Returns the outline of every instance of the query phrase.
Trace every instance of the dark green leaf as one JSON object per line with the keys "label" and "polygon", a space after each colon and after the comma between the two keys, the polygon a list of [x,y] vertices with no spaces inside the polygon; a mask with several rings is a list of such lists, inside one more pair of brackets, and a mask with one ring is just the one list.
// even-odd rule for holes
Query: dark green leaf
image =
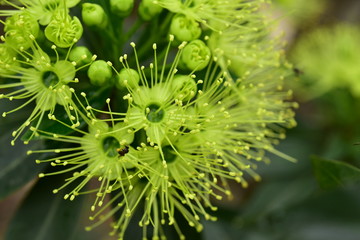
{"label": "dark green leaf", "polygon": [[10,146],[10,138],[6,135],[0,137],[0,146],[2,146],[2,149],[0,153],[0,199],[4,198],[27,183],[36,176],[43,169],[46,164],[38,165],[35,162],[35,155],[27,155],[27,151],[30,149],[35,150],[43,147],[43,142],[41,141],[27,145],[20,143],[15,144],[15,146]]}
{"label": "dark green leaf", "polygon": [[335,187],[345,186],[350,183],[357,182],[355,181],[360,181],[360,169],[343,162],[332,160],[328,160],[324,159],[314,156],[312,160],[314,172],[318,182],[321,188],[328,189],[337,188]]}
{"label": "dark green leaf", "polygon": [[[33,150],[43,148],[43,142],[30,143],[29,145],[25,145],[17,140],[15,146],[11,146],[10,142],[12,139],[11,133],[27,118],[29,109],[25,108],[17,112],[11,114],[5,118],[0,118],[0,144],[1,148],[0,153],[0,199],[4,198],[27,183],[37,175],[42,170],[45,165],[39,166],[35,164],[35,156],[32,155],[28,156],[27,151],[31,149]],[[14,102],[11,101],[7,103],[0,105],[0,112],[8,111],[17,106]]]}
{"label": "dark green leaf", "polygon": [[[22,240],[26,239],[37,240],[58,240],[71,239],[77,226],[80,213],[82,209],[83,196],[78,196],[74,201],[64,200],[62,194],[53,194],[52,189],[58,187],[64,183],[64,175],[57,175],[57,176],[42,178],[35,186],[27,197],[10,224],[5,240]],[[61,191],[65,193],[69,192],[75,186],[71,185]]]}

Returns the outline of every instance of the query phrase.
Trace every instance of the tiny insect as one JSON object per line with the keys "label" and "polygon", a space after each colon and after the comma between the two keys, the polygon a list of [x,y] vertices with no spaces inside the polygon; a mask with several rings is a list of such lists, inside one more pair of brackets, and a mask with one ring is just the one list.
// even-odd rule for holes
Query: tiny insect
{"label": "tiny insect", "polygon": [[119,156],[123,156],[129,152],[129,147],[127,146],[122,147],[124,148],[117,148],[116,151],[118,152]]}
{"label": "tiny insect", "polygon": [[298,77],[301,75],[305,74],[304,73],[303,71],[295,67],[293,69],[294,74]]}

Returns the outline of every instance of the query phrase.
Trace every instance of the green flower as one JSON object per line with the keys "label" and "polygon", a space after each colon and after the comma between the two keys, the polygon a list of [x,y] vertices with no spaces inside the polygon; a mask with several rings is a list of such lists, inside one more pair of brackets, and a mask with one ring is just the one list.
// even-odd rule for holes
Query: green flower
{"label": "green flower", "polygon": [[13,66],[19,66],[19,64],[16,60],[16,55],[17,55],[16,51],[12,49],[13,48],[4,43],[1,43],[0,46],[0,75],[8,75],[15,74],[12,69]]}
{"label": "green flower", "polygon": [[[237,0],[233,1],[211,0],[191,0],[187,1],[171,0],[157,0],[155,3],[177,14],[171,19],[170,32],[180,39],[187,41],[191,40],[196,47],[187,47],[193,53],[185,54],[181,65],[193,70],[195,65],[199,66],[198,71],[205,67],[208,61],[203,57],[206,55],[213,57],[225,72],[229,72],[229,77],[233,77],[230,73],[234,73],[238,76],[242,76],[249,68],[255,68],[267,66],[280,66],[283,56],[279,46],[279,40],[271,38],[269,21],[259,9],[268,2],[260,0],[254,1],[247,1]],[[203,66],[195,63],[199,60],[203,60]],[[202,30],[206,35],[202,38],[199,38]]]}
{"label": "green flower", "polygon": [[176,14],[172,19],[172,21],[170,27],[170,34],[173,34],[178,41],[189,41],[197,39],[201,34],[201,28],[198,22],[197,22],[193,19],[181,14]]}
{"label": "green flower", "polygon": [[0,95],[1,100],[7,99],[10,101],[22,99],[26,101],[21,105],[10,111],[1,113],[3,117],[7,117],[9,114],[19,110],[33,102],[36,102],[36,105],[29,117],[25,121],[17,130],[13,132],[14,139],[12,145],[25,128],[35,121],[36,123],[36,128],[39,126],[46,112],[48,112],[48,117],[52,118],[57,105],[62,105],[74,126],[78,125],[77,107],[72,100],[72,91],[67,84],[78,81],[75,75],[79,68],[76,69],[76,62],[70,62],[67,58],[60,60],[55,44],[52,47],[57,56],[55,63],[49,57],[39,46],[33,36],[29,36],[32,41],[31,51],[11,49],[18,54],[12,58],[11,62],[7,62],[1,73],[0,77],[14,80],[10,83],[1,84],[0,89],[10,89],[14,88],[14,91],[8,91]]}
{"label": "green flower", "polygon": [[250,21],[254,18],[253,13],[258,10],[261,5],[267,1],[261,0],[250,1],[236,0],[232,1],[214,0],[188,0],[184,1],[178,0],[155,0],[154,3],[172,12],[182,14],[202,24],[213,31],[221,32],[224,27],[235,26],[241,28],[248,28],[240,25],[246,21]]}
{"label": "green flower", "polygon": [[11,45],[18,49],[22,48],[25,49],[29,48],[32,44],[32,40],[30,39],[30,35],[36,38],[39,32],[39,26],[36,19],[29,12],[24,10],[11,16],[6,19],[4,26],[5,36],[9,45]]}
{"label": "green flower", "polygon": [[58,9],[71,8],[78,4],[81,0],[44,0],[40,1],[36,0],[26,0],[18,1],[22,4],[17,3],[13,1],[3,0],[3,2],[16,8],[18,10],[0,10],[0,14],[4,16],[10,16],[19,12],[22,12],[25,5],[27,11],[31,14],[31,16],[38,20],[41,25],[45,25],[49,24],[53,17],[53,15]]}
{"label": "green flower", "polygon": [[[80,40],[83,29],[78,18],[71,16],[68,8],[79,1],[46,0],[39,3],[24,0],[25,10],[20,7],[11,15],[0,51],[0,75],[5,81],[0,86],[2,101],[22,99],[26,102],[11,111],[3,113],[4,117],[32,103],[37,103],[30,115],[14,134],[14,141],[29,127],[32,136],[57,147],[31,151],[27,154],[52,153],[50,157],[36,160],[37,163],[49,163],[56,168],[38,175],[44,177],[72,172],[72,177],[65,179],[63,184],[52,191],[58,193],[70,184],[79,183],[63,195],[65,199],[74,200],[78,195],[96,193],[96,198],[90,209],[92,213],[90,219],[94,223],[86,229],[91,230],[116,215],[111,234],[123,239],[129,226],[139,216],[138,224],[143,230],[143,239],[166,239],[165,233],[169,227],[175,229],[181,239],[185,238],[177,216],[181,216],[197,231],[202,231],[202,220],[217,220],[210,214],[218,209],[211,200],[233,197],[228,183],[234,181],[247,188],[249,176],[258,182],[261,178],[256,172],[258,162],[269,162],[266,153],[272,153],[291,161],[295,160],[274,149],[275,145],[285,137],[285,129],[295,126],[293,109],[298,104],[291,102],[292,91],[283,91],[284,81],[293,73],[282,57],[282,52],[278,50],[278,39],[269,38],[268,23],[258,10],[266,0],[251,1],[195,0],[141,0],[137,9],[139,16],[129,29],[123,17],[132,11],[134,1],[127,1],[121,6],[117,0],[104,5],[86,2],[82,4],[82,21],[88,26],[89,36],[98,31],[99,40],[96,44],[86,37]],[[98,109],[90,105],[85,92],[80,93],[84,99],[80,99],[70,84],[78,82],[76,74],[90,80],[94,91],[100,86],[112,86],[112,100],[106,100],[108,110]],[[59,134],[56,128],[44,130],[40,125],[46,113],[53,125],[70,130],[68,135]],[[53,114],[58,105],[62,105],[67,115],[63,120]],[[124,44],[129,42],[132,50],[129,54],[124,54],[114,63],[106,60],[119,58],[119,52],[129,50]],[[99,185],[88,190],[83,187],[93,179],[98,179]],[[97,61],[86,46],[102,55],[102,59]],[[43,19],[34,12],[38,6],[45,9]],[[171,33],[169,42],[163,39],[164,34]],[[159,32],[148,34],[155,25]],[[79,39],[85,46],[74,46]],[[34,37],[37,28],[39,32],[38,41]],[[89,66],[87,72],[76,72]],[[113,23],[113,19],[119,19],[119,24]],[[143,28],[143,23],[149,26],[148,30]],[[130,41],[140,41],[138,46]],[[38,27],[37,22],[46,26]],[[51,48],[45,46],[54,43]]]}
{"label": "green flower", "polygon": [[[118,193],[92,216],[91,220],[97,220],[88,231],[109,219],[116,211],[120,211],[120,217],[114,224],[113,234],[119,233],[119,239],[123,239],[126,230],[136,211],[141,211],[142,216],[139,223],[145,238],[149,227],[153,229],[152,234],[154,239],[164,238],[163,229],[164,224],[173,226],[183,240],[182,228],[176,223],[175,212],[179,212],[195,230],[201,231],[202,227],[199,219],[216,220],[207,212],[217,210],[211,202],[211,197],[221,200],[223,196],[232,197],[227,180],[233,180],[247,187],[245,175],[249,175],[259,182],[260,178],[256,171],[258,161],[267,161],[266,152],[270,152],[294,162],[294,159],[278,151],[274,147],[285,135],[283,128],[295,126],[293,109],[297,104],[287,101],[291,96],[291,92],[282,91],[283,82],[291,70],[277,67],[259,69],[248,72],[234,82],[214,61],[210,61],[205,79],[199,79],[193,74],[186,75],[178,74],[177,67],[185,48],[185,43],[181,44],[177,53],[168,66],[170,56],[166,53],[163,66],[158,64],[157,45],[153,44],[154,58],[148,69],[139,65],[135,43],[130,43],[135,52],[136,68],[130,68],[127,55],[122,56],[120,60],[127,75],[122,82],[129,93],[124,93],[124,99],[128,101],[128,109],[126,113],[95,110],[111,117],[111,121],[122,126],[118,129],[112,127],[110,131],[106,126],[95,125],[100,139],[110,139],[95,146],[94,142],[87,149],[83,144],[79,149],[82,153],[81,162],[88,164],[82,176],[86,178],[102,176],[100,180],[107,179],[111,181],[105,186],[112,186],[109,191],[113,191],[123,178],[127,185],[118,186]],[[131,145],[133,153],[132,167],[125,170],[118,162],[101,157],[100,151],[118,158],[116,149],[121,149],[122,141],[114,136],[125,136],[126,132],[142,137]],[[78,159],[71,156],[65,158],[67,163],[76,163]],[[122,171],[108,173],[105,169],[114,169],[117,165]],[[108,215],[102,216],[104,210],[115,205]],[[169,49],[174,39],[172,35],[167,49]],[[90,152],[94,152],[94,158],[89,157]],[[93,135],[84,138],[94,139]],[[44,161],[54,161],[55,158]]]}
{"label": "green flower", "polygon": [[82,25],[77,17],[72,17],[62,10],[57,10],[54,14],[51,21],[46,27],[44,32],[47,39],[49,40],[59,47],[63,48],[67,48],[71,46],[75,43],[81,38],[83,31]]}
{"label": "green flower", "polygon": [[300,86],[303,91],[305,97],[308,98],[319,96],[335,88],[347,88],[355,97],[360,97],[360,68],[358,67],[360,63],[360,48],[359,44],[360,38],[360,30],[358,26],[347,24],[340,24],[333,27],[321,28],[310,33],[302,37],[295,46],[291,56],[297,68],[305,73],[302,77],[304,85]]}
{"label": "green flower", "polygon": [[[223,70],[234,72],[237,76],[241,76],[250,69],[269,67],[277,67],[281,65],[285,55],[279,46],[279,39],[271,39],[269,32],[266,27],[265,21],[264,23],[257,22],[256,27],[243,29],[233,26],[226,27],[220,32],[212,32],[207,38],[207,43],[213,55],[217,59]],[[258,13],[254,13],[255,16]]]}
{"label": "green flower", "polygon": [[[71,143],[77,146],[35,151],[29,151],[28,154],[47,152],[61,153],[61,156],[56,157],[44,160],[36,160],[37,163],[51,162],[51,166],[71,166],[63,170],[47,173],[40,173],[39,177],[50,176],[76,170],[72,178],[67,179],[65,184],[58,188],[52,191],[56,194],[63,188],[72,182],[76,179],[83,179],[81,183],[70,192],[65,194],[63,198],[73,200],[77,195],[87,193],[87,191],[82,191],[83,187],[93,178],[97,178],[101,183],[99,188],[91,189],[90,192],[97,192],[97,197],[90,211],[95,211],[96,207],[101,207],[107,194],[116,190],[121,190],[125,194],[124,186],[130,187],[126,182],[132,178],[128,171],[134,168],[139,168],[137,150],[130,146],[134,138],[134,134],[132,130],[123,123],[116,123],[111,119],[106,120],[102,119],[97,119],[93,117],[94,113],[89,105],[86,109],[87,116],[81,113],[82,118],[88,125],[88,131],[73,129],[81,136],[69,136],[47,132],[32,127],[31,130],[42,138],[55,141],[59,144],[64,143]],[[72,128],[72,126],[60,121],[53,117],[52,119],[69,128]],[[81,93],[85,97],[86,93]]]}
{"label": "green flower", "polygon": [[210,50],[203,41],[197,39],[192,41],[189,44],[184,47],[184,54],[181,55],[180,64],[180,65],[189,70],[195,71],[199,71],[203,69],[209,64],[211,55],[211,51]]}

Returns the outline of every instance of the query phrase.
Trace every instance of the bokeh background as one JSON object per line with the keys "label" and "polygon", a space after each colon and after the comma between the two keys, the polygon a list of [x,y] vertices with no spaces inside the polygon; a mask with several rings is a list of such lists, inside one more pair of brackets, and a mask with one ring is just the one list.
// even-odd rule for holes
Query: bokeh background
{"label": "bokeh background", "polygon": [[[251,182],[246,190],[234,183],[234,199],[217,202],[219,209],[215,214],[219,220],[215,222],[204,222],[204,231],[200,234],[189,231],[189,240],[236,240],[356,240],[360,239],[360,56],[360,0],[274,0],[274,7],[269,12],[279,24],[279,31],[284,31],[284,38],[287,42],[286,53],[298,78],[287,86],[293,90],[295,99],[300,105],[296,118],[299,126],[288,131],[287,137],[277,149],[297,159],[298,163],[292,163],[275,156],[271,156],[272,162],[268,164],[259,164],[258,171],[262,177],[262,182]],[[39,179],[34,179],[24,186],[8,195],[4,181],[16,180],[22,173],[17,176],[11,173],[8,161],[15,159],[16,153],[3,147],[8,140],[3,137],[0,140],[0,192],[4,193],[0,198],[0,239],[5,239],[7,232],[14,232],[18,224],[43,224],[44,234],[38,239],[45,239],[46,232],[53,231],[54,239],[58,239],[56,233],[70,229],[66,239],[81,240],[90,240],[113,239],[107,235],[109,225],[105,224],[90,233],[83,230],[88,222],[87,213],[92,200],[88,197],[60,207],[58,198],[51,195],[52,186],[40,182],[34,189],[30,190]],[[11,122],[0,119],[1,134],[11,127]],[[128,239],[138,239],[136,233],[139,229],[135,225],[134,230],[130,229]],[[32,209],[30,215],[23,215],[28,209]],[[0,112],[8,107],[0,104]],[[38,216],[44,216],[41,222]]]}

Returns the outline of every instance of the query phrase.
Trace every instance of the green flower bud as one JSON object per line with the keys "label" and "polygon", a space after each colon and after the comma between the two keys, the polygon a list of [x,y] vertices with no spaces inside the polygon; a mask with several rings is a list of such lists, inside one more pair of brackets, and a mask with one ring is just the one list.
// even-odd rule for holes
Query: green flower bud
{"label": "green flower bud", "polygon": [[110,0],[110,7],[112,12],[117,15],[123,17],[129,16],[134,6],[134,0]]}
{"label": "green flower bud", "polygon": [[39,26],[36,19],[32,15],[27,12],[22,12],[13,15],[13,16],[7,18],[5,24],[4,28],[6,40],[8,43],[17,48],[22,47],[26,49],[30,47],[32,43],[32,41],[29,36],[31,35],[37,38],[39,31]]}
{"label": "green flower bud", "polygon": [[58,11],[53,17],[53,18],[49,24],[45,29],[45,35],[47,39],[53,42],[57,46],[62,48],[66,48],[71,46],[81,38],[83,32],[83,28],[80,20],[76,17],[71,18],[71,15],[66,14],[62,11]]}
{"label": "green flower bud", "polygon": [[98,61],[93,62],[90,66],[87,73],[89,78],[90,78],[90,81],[93,85],[100,86],[104,84],[110,80],[112,76],[112,70],[108,63],[103,60],[96,60]]}
{"label": "green flower bud", "polygon": [[187,75],[175,75],[171,86],[174,93],[175,97],[184,101],[187,101],[194,97],[197,91],[197,85],[193,78]]}
{"label": "green flower bud", "polygon": [[135,88],[137,87],[140,80],[140,77],[137,71],[131,68],[123,68],[119,73],[116,78],[116,87],[119,89],[126,89],[126,87]]}
{"label": "green flower bud", "polygon": [[104,10],[100,5],[96,4],[88,3],[84,3],[82,6],[82,18],[84,22],[87,26],[95,26],[103,29],[107,26],[108,22],[108,18]]}
{"label": "green flower bud", "polygon": [[170,27],[170,34],[174,35],[178,41],[189,41],[197,39],[201,34],[201,28],[198,22],[191,18],[181,14],[176,14],[172,19],[172,21]]}
{"label": "green flower bud", "polygon": [[139,12],[140,17],[144,20],[147,21],[151,20],[154,16],[158,15],[162,10],[162,7],[158,6],[158,5],[153,3],[153,0],[142,0],[140,3],[138,10]]}
{"label": "green flower bud", "polygon": [[69,60],[77,63],[77,66],[81,66],[87,64],[91,62],[91,59],[92,55],[88,48],[84,46],[78,46],[74,48],[73,48],[70,53],[69,56]]}
{"label": "green flower bud", "polygon": [[197,71],[204,69],[208,64],[210,60],[211,53],[209,48],[207,47],[203,41],[199,40],[194,40],[187,44],[184,48],[180,60],[181,67]]}

